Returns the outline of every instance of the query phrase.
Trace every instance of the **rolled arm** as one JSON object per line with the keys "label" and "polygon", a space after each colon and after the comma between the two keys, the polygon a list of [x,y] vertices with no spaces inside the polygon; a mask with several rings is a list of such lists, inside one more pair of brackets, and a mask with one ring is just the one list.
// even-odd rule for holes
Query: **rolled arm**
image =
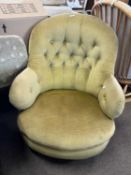
{"label": "rolled arm", "polygon": [[107,79],[106,79],[98,95],[98,97],[99,103],[103,111],[106,115],[112,119],[113,119],[120,116],[120,115],[123,111],[125,104],[125,99],[124,94],[121,87],[120,86],[114,76],[111,76]]}
{"label": "rolled arm", "polygon": [[39,95],[40,91],[40,86],[38,82],[38,79],[36,74],[32,69],[28,68],[25,69],[25,70],[16,77],[11,86],[9,94],[9,99],[11,103],[12,104],[17,108],[23,110],[21,109],[25,109],[31,106],[34,102],[37,96]]}

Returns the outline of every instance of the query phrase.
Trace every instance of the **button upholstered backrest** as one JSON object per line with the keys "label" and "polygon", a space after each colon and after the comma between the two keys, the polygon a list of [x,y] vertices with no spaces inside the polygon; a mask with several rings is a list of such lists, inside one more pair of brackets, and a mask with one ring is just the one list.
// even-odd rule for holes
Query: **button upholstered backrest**
{"label": "button upholstered backrest", "polygon": [[97,95],[101,87],[103,82],[109,75],[114,73],[114,66],[116,58],[117,50],[117,40],[116,36],[111,28],[106,26],[104,23],[95,17],[81,14],[62,14],[44,20],[35,26],[31,34],[29,46],[29,62],[28,66],[32,68],[37,74],[41,85],[42,91],[53,89],[75,89],[89,92],[95,95]]}

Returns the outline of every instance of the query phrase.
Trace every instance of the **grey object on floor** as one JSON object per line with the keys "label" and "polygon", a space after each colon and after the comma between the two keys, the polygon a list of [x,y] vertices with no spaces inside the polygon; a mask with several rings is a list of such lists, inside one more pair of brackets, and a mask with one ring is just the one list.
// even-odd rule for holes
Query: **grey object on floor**
{"label": "grey object on floor", "polygon": [[24,68],[27,62],[27,53],[25,44],[22,38],[18,36],[14,35],[4,35],[0,36],[0,88],[3,87],[7,86],[11,83],[13,79],[20,71],[20,70]]}
{"label": "grey object on floor", "polygon": [[0,175],[131,175],[131,103],[126,104],[125,110],[122,116],[116,122],[116,132],[108,146],[106,150],[100,155],[93,158],[82,160],[73,161],[61,160],[54,159],[39,155],[28,148],[25,144],[18,130],[16,122],[18,114],[18,111],[11,107],[8,101],[8,93],[4,91],[0,93]]}

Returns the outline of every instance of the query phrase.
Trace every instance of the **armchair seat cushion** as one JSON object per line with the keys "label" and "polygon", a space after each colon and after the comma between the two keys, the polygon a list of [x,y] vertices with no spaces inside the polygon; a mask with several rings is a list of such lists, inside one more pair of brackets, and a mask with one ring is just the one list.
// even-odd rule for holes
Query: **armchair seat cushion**
{"label": "armchair seat cushion", "polygon": [[106,146],[108,142],[114,133],[115,128],[114,121],[108,118],[102,111],[96,98],[88,93],[74,90],[51,90],[40,95],[37,99],[35,103],[28,109],[20,114],[18,118],[18,124],[21,131],[28,145],[35,150],[42,153],[55,157],[73,159],[88,157],[95,155],[102,151]]}

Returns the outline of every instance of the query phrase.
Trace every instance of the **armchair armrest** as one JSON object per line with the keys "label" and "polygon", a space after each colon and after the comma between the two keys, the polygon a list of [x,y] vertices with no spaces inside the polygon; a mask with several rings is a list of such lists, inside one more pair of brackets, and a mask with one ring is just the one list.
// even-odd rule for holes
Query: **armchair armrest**
{"label": "armchair armrest", "polygon": [[112,119],[117,118],[115,117],[119,117],[119,116],[123,111],[125,103],[125,99],[124,94],[121,87],[120,86],[114,76],[111,76],[107,79],[106,79],[98,95],[98,97],[99,103],[103,111],[106,115]]}
{"label": "armchair armrest", "polygon": [[35,72],[30,68],[26,68],[25,70],[16,77],[11,86],[9,94],[9,99],[12,105],[13,104],[16,108],[21,109],[25,109],[31,106],[34,102],[36,98],[40,92],[40,85],[39,85],[37,76]]}

